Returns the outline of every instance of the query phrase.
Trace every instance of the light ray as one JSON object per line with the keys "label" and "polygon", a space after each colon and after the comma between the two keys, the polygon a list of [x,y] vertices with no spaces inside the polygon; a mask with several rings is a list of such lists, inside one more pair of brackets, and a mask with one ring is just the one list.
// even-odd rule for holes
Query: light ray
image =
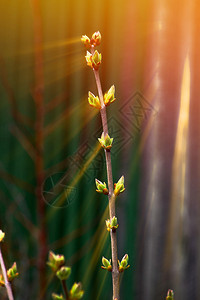
{"label": "light ray", "polygon": [[[64,125],[65,127],[65,123],[67,119],[71,116],[76,114],[77,112],[85,109],[86,104],[84,101],[80,100],[80,102],[75,106],[74,106],[70,109],[66,109],[63,113],[55,122],[48,125],[46,127],[44,130],[44,134],[46,138],[50,139],[51,138],[51,134],[55,133],[55,131],[58,127],[60,131]],[[69,144],[70,140],[72,140],[80,130],[80,126],[75,126],[74,125],[73,130],[70,131],[69,135],[67,135],[62,143],[62,148],[58,147],[55,148],[49,153],[48,160],[51,160],[51,158],[55,157],[57,153],[59,153],[65,146]],[[98,111],[96,110],[92,110],[82,122],[82,129],[85,126],[97,115]]]}
{"label": "light ray", "polygon": [[[60,40],[58,41],[48,42],[42,45],[41,48],[44,51],[55,50],[53,49],[65,47],[71,45],[78,43],[80,43],[80,36],[76,37],[75,37],[65,40],[67,39]],[[12,56],[12,57],[21,55],[23,56],[33,54],[36,49],[37,51],[37,48],[30,47],[30,48],[23,49],[19,51],[14,53],[7,51],[7,57]],[[13,49],[9,49],[10,51]]]}
{"label": "light ray", "polygon": [[102,252],[102,248],[103,249],[108,237],[108,235],[105,228],[105,220],[107,219],[108,215],[108,204],[100,221],[99,224],[98,229],[97,229],[93,238],[93,241],[98,241],[93,252],[92,256],[90,260],[90,264],[88,266],[83,280],[83,284],[86,283],[90,275],[96,267],[96,265],[100,258],[100,253]]}
{"label": "light ray", "polygon": [[[188,55],[185,60],[182,82],[181,91],[181,96],[179,116],[177,130],[175,148],[173,163],[172,168],[172,183],[171,202],[169,222],[169,228],[167,242],[167,260],[165,265],[169,264],[172,258],[172,252],[175,252],[176,256],[179,249],[180,243],[175,243],[176,239],[181,237],[182,226],[184,222],[185,206],[185,202],[187,190],[186,183],[187,152],[188,140],[189,113],[190,105],[190,71],[189,60]],[[177,249],[174,248],[176,244]]]}
{"label": "light ray", "polygon": [[[79,181],[82,177],[92,162],[93,161],[100,150],[101,148],[101,144],[100,146],[99,141],[96,145],[96,146],[92,152],[89,159],[87,161],[82,167],[74,178],[70,185],[70,189],[68,192],[67,196],[69,197],[71,193],[72,192],[74,187],[78,184]],[[59,196],[59,200],[57,201],[57,205],[59,205],[61,207],[66,198],[65,189]],[[51,210],[47,215],[47,220],[49,220],[56,211],[57,210]]]}

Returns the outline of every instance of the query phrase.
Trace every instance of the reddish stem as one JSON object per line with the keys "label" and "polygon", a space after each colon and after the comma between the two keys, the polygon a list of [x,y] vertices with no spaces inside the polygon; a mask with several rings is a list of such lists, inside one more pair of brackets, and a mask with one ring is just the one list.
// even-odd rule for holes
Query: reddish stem
{"label": "reddish stem", "polygon": [[[113,293],[113,299],[118,300],[120,299],[119,292],[120,287],[119,282],[118,258],[117,245],[117,235],[116,230],[114,233],[111,229],[110,233],[111,241],[112,263],[112,271]],[[108,186],[109,192],[108,196],[109,202],[109,211],[110,219],[112,219],[115,215],[115,200],[116,198],[113,192],[113,178],[112,173],[111,152],[106,150],[105,149],[106,165],[107,170]],[[108,127],[107,120],[106,107],[104,103],[102,90],[100,78],[98,70],[93,69],[94,74],[97,86],[101,107],[100,113],[101,115],[103,129],[104,135],[108,134]],[[94,49],[92,46],[91,50],[92,54],[94,53]]]}
{"label": "reddish stem", "polygon": [[1,247],[0,249],[0,263],[4,279],[5,286],[7,291],[8,299],[10,300],[14,300],[14,299],[10,283],[9,282],[7,277],[7,273],[3,257],[1,250]]}
{"label": "reddish stem", "polygon": [[43,130],[44,116],[44,79],[43,60],[42,37],[42,28],[41,19],[40,4],[39,0],[32,0],[33,13],[34,25],[34,43],[35,65],[35,81],[34,96],[36,111],[35,133],[36,141],[36,153],[35,168],[37,185],[36,190],[37,206],[39,226],[40,230],[39,235],[39,243],[38,245],[39,249],[38,258],[38,262],[40,289],[39,291],[40,295],[43,294],[43,290],[45,286],[46,281],[45,272],[46,266],[45,262],[48,249],[47,248],[46,232],[45,219],[45,204],[42,193],[42,190],[44,178],[43,146],[44,138]]}
{"label": "reddish stem", "polygon": [[69,295],[68,290],[66,284],[67,283],[63,280],[61,281],[63,289],[66,299],[67,300],[69,300]]}

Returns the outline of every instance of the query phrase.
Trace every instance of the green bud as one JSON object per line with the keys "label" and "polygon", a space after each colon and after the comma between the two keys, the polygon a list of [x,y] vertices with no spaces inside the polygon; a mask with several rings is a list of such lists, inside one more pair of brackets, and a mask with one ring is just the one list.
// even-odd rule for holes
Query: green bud
{"label": "green bud", "polygon": [[104,94],[104,103],[107,107],[109,105],[116,100],[115,95],[115,87],[113,84],[110,89]]}
{"label": "green bud", "polygon": [[109,232],[111,230],[111,226],[110,221],[108,218],[105,222],[106,222],[106,227]]}
{"label": "green bud", "polygon": [[65,261],[65,259],[64,255],[55,255],[51,250],[49,253],[49,259],[47,263],[50,267],[52,270],[52,271],[56,273],[60,267],[64,265]]}
{"label": "green bud", "polygon": [[91,46],[89,37],[86,35],[82,35],[81,40],[87,48],[90,48]]}
{"label": "green bud", "polygon": [[62,281],[63,280],[69,279],[67,278],[69,277],[71,273],[71,269],[70,267],[63,266],[56,272],[56,276]]}
{"label": "green bud", "polygon": [[82,286],[80,282],[78,283],[74,283],[70,291],[70,297],[71,295],[70,299],[81,299],[83,297],[84,291],[82,290]]}
{"label": "green bud", "polygon": [[95,178],[96,187],[98,188],[95,190],[99,193],[104,193],[102,194],[108,195],[108,191],[105,181],[103,184],[100,180],[96,179]]}
{"label": "green bud", "polygon": [[125,254],[120,263],[119,264],[119,272],[122,272],[130,267],[130,265],[128,265],[128,261],[129,259],[128,254]]}
{"label": "green bud", "polygon": [[4,279],[2,274],[0,274],[0,287],[2,286],[6,286],[5,285]]}
{"label": "green bud", "polygon": [[124,269],[128,264],[128,255],[127,254],[122,258],[121,265]]}
{"label": "green bud", "polygon": [[88,101],[90,105],[98,109],[101,109],[101,105],[100,102],[99,97],[94,95],[93,93],[89,92],[88,95]]}
{"label": "green bud", "polygon": [[102,262],[103,266],[101,266],[101,268],[109,271],[112,271],[111,259],[110,261],[108,260],[104,257],[102,257]]}
{"label": "green bud", "polygon": [[106,226],[108,231],[113,230],[111,231],[115,232],[119,225],[118,226],[117,218],[114,216],[111,220],[111,222],[108,218],[105,222],[106,222]]}
{"label": "green bud", "polygon": [[99,66],[101,63],[102,58],[101,53],[99,53],[96,49],[92,57],[92,65],[95,70],[98,70]]}
{"label": "green bud", "polygon": [[92,68],[93,68],[92,59],[92,55],[88,50],[85,57],[86,59],[87,65],[91,67]]}
{"label": "green bud", "polygon": [[100,53],[96,50],[95,51],[92,55],[88,50],[86,55],[87,56],[85,56],[87,64],[87,65],[96,70],[98,70],[99,67],[101,63],[102,57]]}
{"label": "green bud", "polygon": [[120,176],[122,177],[118,180],[117,184],[121,184],[124,185],[124,176]]}
{"label": "green bud", "polygon": [[5,234],[1,229],[0,231],[0,242],[2,242],[5,236]]}
{"label": "green bud", "polygon": [[113,138],[110,138],[110,137],[107,133],[105,137],[104,135],[104,131],[101,136],[101,138],[98,138],[99,141],[102,147],[107,150],[110,150],[112,146]]}
{"label": "green bud", "polygon": [[121,193],[125,190],[124,185],[124,176],[122,176],[118,181],[118,182],[114,184],[114,192],[115,196],[119,195],[119,193]]}
{"label": "green bud", "polygon": [[104,257],[102,257],[102,263],[105,268],[108,268],[111,264],[109,260]]}
{"label": "green bud", "polygon": [[113,227],[118,225],[117,220],[118,219],[114,216],[111,220],[111,226]]}
{"label": "green bud", "polygon": [[166,300],[174,300],[174,294],[173,290],[170,290],[169,288],[167,295]]}
{"label": "green bud", "polygon": [[125,254],[122,259],[123,260],[124,260],[128,263],[129,258],[128,255],[129,254]]}
{"label": "green bud", "polygon": [[62,294],[60,295],[53,293],[52,296],[53,300],[64,300],[64,298]]}
{"label": "green bud", "polygon": [[101,40],[101,35],[99,31],[95,32],[92,36],[91,41],[91,45],[96,46],[98,46],[100,44]]}
{"label": "green bud", "polygon": [[17,271],[17,267],[16,262],[15,262],[10,269],[7,270],[7,273],[8,281],[11,281],[15,278],[19,276],[19,273]]}

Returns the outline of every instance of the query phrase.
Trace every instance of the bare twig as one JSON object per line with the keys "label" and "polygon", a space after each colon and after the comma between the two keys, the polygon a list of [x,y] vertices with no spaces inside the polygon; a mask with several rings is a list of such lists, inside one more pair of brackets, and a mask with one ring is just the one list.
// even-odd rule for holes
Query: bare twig
{"label": "bare twig", "polygon": [[36,144],[36,155],[35,166],[37,185],[36,190],[36,194],[38,206],[38,216],[40,229],[39,238],[39,244],[38,263],[40,283],[40,294],[42,294],[46,282],[45,273],[46,264],[45,263],[47,252],[46,230],[45,221],[45,203],[43,199],[42,193],[42,189],[44,178],[43,146],[44,140],[43,126],[44,120],[44,80],[43,59],[42,38],[42,34],[41,13],[39,8],[40,6],[39,0],[31,0],[32,7],[33,11],[34,29],[34,43],[35,65],[35,85],[33,94],[35,102],[36,112],[35,132]]}
{"label": "bare twig", "polygon": [[[118,261],[117,240],[117,235],[116,231],[111,230],[110,233],[111,241],[112,263],[112,270],[113,292],[113,299],[118,300],[120,299],[119,292],[119,278]],[[108,186],[109,192],[108,196],[109,202],[109,209],[110,221],[114,216],[115,218],[115,200],[116,198],[113,192],[113,179],[112,172],[111,153],[109,150],[105,149],[106,164],[107,172]],[[108,135],[108,128],[106,111],[106,107],[104,103],[102,90],[100,78],[99,74],[99,70],[95,70],[93,67],[93,70],[95,77],[97,87],[101,106],[100,114],[101,114],[102,123],[104,135]],[[91,53],[94,54],[94,48],[92,45],[91,49]]]}
{"label": "bare twig", "polygon": [[69,300],[69,295],[67,287],[65,280],[63,280],[61,281],[63,289],[66,299],[67,300]]}
{"label": "bare twig", "polygon": [[0,249],[0,262],[3,275],[4,279],[5,286],[7,291],[8,299],[10,300],[14,300],[14,299],[10,283],[9,282],[7,277],[7,273],[4,261],[1,250],[1,246]]}

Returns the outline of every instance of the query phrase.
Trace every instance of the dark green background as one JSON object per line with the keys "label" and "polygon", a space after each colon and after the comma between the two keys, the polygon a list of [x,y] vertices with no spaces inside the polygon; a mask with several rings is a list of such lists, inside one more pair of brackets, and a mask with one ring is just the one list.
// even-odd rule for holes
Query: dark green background
{"label": "dark green background", "polygon": [[[0,202],[0,227],[7,234],[2,249],[7,268],[16,260],[20,274],[14,283],[15,299],[51,299],[50,292],[61,292],[58,280],[52,279],[48,266],[43,276],[48,282],[39,293],[38,257],[40,224],[44,222],[46,234],[46,249],[65,254],[68,265],[72,266],[72,274],[68,283],[69,287],[74,281],[82,281],[85,292],[84,299],[112,299],[111,275],[100,269],[102,255],[110,258],[110,239],[105,227],[103,215],[107,206],[107,198],[95,192],[94,179],[106,180],[104,153],[99,151],[89,165],[84,169],[94,152],[102,130],[100,116],[87,103],[87,91],[97,93],[91,68],[85,67],[85,50],[80,41],[81,34],[90,35],[98,29],[102,35],[102,43],[99,49],[103,57],[100,73],[104,92],[114,83],[116,88],[116,102],[108,108],[109,133],[114,139],[112,154],[114,182],[124,175],[126,190],[117,200],[117,215],[119,220],[118,241],[119,259],[128,252],[131,266],[123,275],[121,282],[121,300],[134,299],[140,300],[165,299],[168,288],[174,288],[177,300],[200,300],[199,273],[200,264],[199,255],[200,246],[199,231],[199,136],[200,132],[199,119],[199,53],[200,47],[199,34],[199,5],[195,2],[190,4],[186,1],[119,1],[19,0],[9,1],[1,0],[0,5]],[[191,76],[189,121],[185,138],[186,154],[174,171],[173,165],[176,148],[183,70],[186,58],[189,58]],[[44,177],[42,186],[44,213],[39,215],[36,193],[37,181],[36,175],[37,153],[36,125],[39,112],[43,108],[43,126],[42,153]],[[174,173],[181,177],[183,164],[186,168],[183,187],[173,183]],[[55,202],[63,189],[67,193],[63,203]],[[39,110],[35,99],[35,91],[41,95]],[[54,194],[47,197],[47,192],[55,183]],[[79,181],[73,186],[73,181],[77,174],[81,174]],[[4,289],[0,288],[1,299],[5,299]],[[184,200],[183,210],[180,205],[179,198]],[[173,206],[173,190],[176,195]],[[62,178],[61,187],[56,185]],[[180,192],[184,191],[183,199]]]}

